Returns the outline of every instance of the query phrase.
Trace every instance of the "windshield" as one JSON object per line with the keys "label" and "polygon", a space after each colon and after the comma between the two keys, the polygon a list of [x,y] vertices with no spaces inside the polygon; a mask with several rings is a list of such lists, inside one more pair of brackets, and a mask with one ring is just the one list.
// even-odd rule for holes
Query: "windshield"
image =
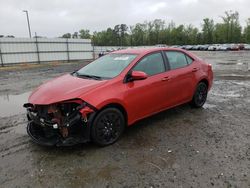
{"label": "windshield", "polygon": [[76,72],[76,76],[81,76],[91,78],[108,79],[113,78],[119,75],[137,56],[136,54],[107,54],[87,65]]}

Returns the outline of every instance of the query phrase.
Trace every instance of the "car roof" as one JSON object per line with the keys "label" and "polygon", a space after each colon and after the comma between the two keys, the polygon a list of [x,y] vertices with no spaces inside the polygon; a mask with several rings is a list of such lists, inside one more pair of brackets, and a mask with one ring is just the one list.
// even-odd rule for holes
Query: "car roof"
{"label": "car roof", "polygon": [[132,54],[141,54],[139,55],[147,54],[153,52],[165,50],[183,51],[184,51],[184,50],[176,48],[160,47],[154,47],[150,48],[131,48],[115,51],[111,53],[117,53]]}

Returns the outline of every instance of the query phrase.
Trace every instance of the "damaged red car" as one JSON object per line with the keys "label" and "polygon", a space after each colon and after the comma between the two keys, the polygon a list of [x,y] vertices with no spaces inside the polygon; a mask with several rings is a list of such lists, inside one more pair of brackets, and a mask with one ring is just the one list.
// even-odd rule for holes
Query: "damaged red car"
{"label": "damaged red car", "polygon": [[75,72],[61,76],[45,83],[33,91],[24,107],[27,108],[27,116],[28,120],[27,131],[32,140],[40,145],[53,146],[67,146],[92,141],[99,145],[103,146],[111,144],[118,140],[126,127],[131,125],[139,120],[159,112],[185,103],[189,103],[195,107],[202,107],[206,100],[208,92],[212,86],[213,74],[211,65],[206,63],[191,53],[181,49],[161,48],[152,48],[150,49],[129,49],[112,52],[96,60]]}

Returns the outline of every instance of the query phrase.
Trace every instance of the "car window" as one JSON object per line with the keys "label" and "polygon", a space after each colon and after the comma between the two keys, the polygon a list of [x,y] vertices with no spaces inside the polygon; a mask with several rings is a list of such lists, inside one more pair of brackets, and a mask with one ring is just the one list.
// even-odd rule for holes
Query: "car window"
{"label": "car window", "polygon": [[190,64],[193,62],[193,59],[186,55],[187,63]]}
{"label": "car window", "polygon": [[167,56],[170,67],[170,69],[175,69],[184,67],[188,65],[187,58],[186,60],[186,55],[181,52],[170,51],[166,51],[168,52],[165,52]]}
{"label": "car window", "polygon": [[113,78],[120,74],[136,57],[138,55],[134,54],[126,54],[112,53],[101,57],[90,63],[81,69],[77,71],[77,74],[80,75],[90,75],[99,77],[104,78]]}
{"label": "car window", "polygon": [[161,73],[165,71],[165,68],[163,59],[161,53],[153,53],[155,54],[148,55],[141,60],[133,69],[135,71],[142,71],[149,75],[153,75]]}

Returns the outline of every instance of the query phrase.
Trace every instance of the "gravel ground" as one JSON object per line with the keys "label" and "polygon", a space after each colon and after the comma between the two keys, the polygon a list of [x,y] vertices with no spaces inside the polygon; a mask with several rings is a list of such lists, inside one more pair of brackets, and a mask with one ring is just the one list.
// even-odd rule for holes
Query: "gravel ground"
{"label": "gravel ground", "polygon": [[41,147],[32,143],[26,133],[26,123],[25,112],[20,105],[27,100],[29,92],[46,80],[64,73],[73,71],[87,63],[77,63],[36,66],[31,68],[27,67],[18,68],[13,70],[5,69],[0,69],[0,187],[186,187],[235,187],[244,188],[250,187],[250,72],[248,68],[250,61],[250,52],[193,52],[212,64],[215,75],[214,84],[204,108],[194,109],[187,104],[161,113],[141,121],[129,128],[118,142],[108,147],[100,148],[92,144],[85,144],[67,148],[51,148]]}

